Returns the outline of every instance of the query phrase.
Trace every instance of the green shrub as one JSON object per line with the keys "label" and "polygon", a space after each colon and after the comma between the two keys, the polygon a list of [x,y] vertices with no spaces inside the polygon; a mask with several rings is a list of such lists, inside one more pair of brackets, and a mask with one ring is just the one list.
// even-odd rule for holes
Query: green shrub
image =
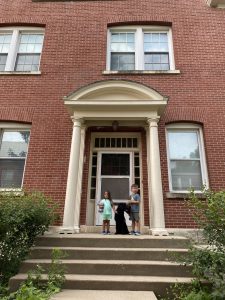
{"label": "green shrub", "polygon": [[[188,287],[184,285],[176,285],[171,287],[169,299],[190,300],[225,300],[225,192],[214,192],[205,189],[203,193],[205,196],[205,200],[198,199],[193,191],[190,192],[189,198],[187,204],[196,222],[203,231],[204,239],[205,237],[206,247],[202,247],[194,245],[190,248],[186,261],[184,263],[193,265],[193,274],[196,279],[192,282],[191,286]],[[201,284],[205,281],[208,284]]]}
{"label": "green shrub", "polygon": [[21,195],[15,195],[15,193],[8,193],[0,194],[0,285],[8,284],[7,283],[10,277],[17,273],[21,262],[27,255],[31,246],[32,246],[37,235],[42,234],[47,230],[54,218],[54,210],[50,199],[46,197],[41,193],[37,192],[25,192]]}
{"label": "green shrub", "polygon": [[[65,269],[60,261],[61,258],[65,257],[65,253],[59,249],[53,249],[52,254],[52,259],[51,264],[49,269],[47,270],[38,265],[36,269],[28,273],[28,277],[26,281],[20,286],[19,290],[14,293],[9,294],[2,297],[1,300],[46,300],[50,299],[50,297],[56,293],[60,292],[60,291],[65,280]],[[47,274],[47,281],[43,281],[43,274]]]}

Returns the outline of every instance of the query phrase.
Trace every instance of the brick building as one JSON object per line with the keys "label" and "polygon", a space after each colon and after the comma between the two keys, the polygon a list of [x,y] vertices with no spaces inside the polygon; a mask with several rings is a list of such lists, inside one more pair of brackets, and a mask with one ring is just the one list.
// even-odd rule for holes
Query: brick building
{"label": "brick building", "polygon": [[225,19],[224,0],[181,0],[177,1],[161,0],[92,0],[78,1],[13,0],[0,2],[0,124],[0,187],[2,191],[22,188],[39,190],[52,197],[59,205],[58,211],[61,217],[60,231],[94,231],[101,222],[101,218],[96,208],[96,201],[101,198],[104,190],[109,188],[116,203],[125,200],[129,193],[129,186],[134,182],[140,186],[141,200],[141,223],[143,231],[149,231],[155,234],[166,234],[172,231],[195,228],[193,221],[183,201],[191,185],[200,195],[203,184],[216,190],[225,188],[225,124],[224,111],[225,89]]}

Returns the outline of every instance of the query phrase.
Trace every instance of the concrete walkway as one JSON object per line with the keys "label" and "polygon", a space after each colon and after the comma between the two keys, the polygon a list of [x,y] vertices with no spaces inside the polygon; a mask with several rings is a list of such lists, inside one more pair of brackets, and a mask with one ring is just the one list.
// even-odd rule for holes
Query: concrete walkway
{"label": "concrete walkway", "polygon": [[153,292],[145,291],[122,291],[100,290],[65,290],[55,295],[50,299],[53,300],[85,300],[89,299],[94,300],[106,300],[104,299],[111,300],[158,300]]}

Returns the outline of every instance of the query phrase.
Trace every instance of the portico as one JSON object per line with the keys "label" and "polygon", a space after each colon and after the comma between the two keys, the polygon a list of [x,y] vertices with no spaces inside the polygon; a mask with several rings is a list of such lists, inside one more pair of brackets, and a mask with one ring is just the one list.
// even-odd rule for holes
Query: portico
{"label": "portico", "polygon": [[121,126],[132,127],[137,126],[145,128],[147,141],[148,188],[149,192],[150,222],[150,230],[153,235],[168,235],[165,226],[161,172],[158,133],[158,122],[166,106],[168,99],[152,89],[143,85],[128,81],[111,80],[95,83],[80,89],[68,96],[64,98],[64,103],[70,113],[73,124],[73,130],[69,165],[63,223],[61,230],[69,233],[73,232],[80,233],[80,214],[81,192],[84,152],[85,133],[87,128],[93,126],[107,126],[116,120]]}

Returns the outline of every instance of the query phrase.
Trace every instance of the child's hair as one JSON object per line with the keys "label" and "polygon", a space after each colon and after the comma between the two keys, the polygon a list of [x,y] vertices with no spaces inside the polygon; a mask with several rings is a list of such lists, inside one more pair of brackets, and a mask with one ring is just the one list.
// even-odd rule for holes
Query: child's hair
{"label": "child's hair", "polygon": [[138,185],[136,184],[132,184],[131,186],[131,190],[133,188],[137,188],[138,190]]}
{"label": "child's hair", "polygon": [[104,194],[107,193],[108,194],[108,198],[110,201],[111,203],[112,199],[110,191],[106,190],[104,193]]}
{"label": "child's hair", "polygon": [[111,204],[111,207],[113,207],[113,203],[110,191],[106,190],[104,193],[104,194],[107,193],[108,194],[108,198]]}

